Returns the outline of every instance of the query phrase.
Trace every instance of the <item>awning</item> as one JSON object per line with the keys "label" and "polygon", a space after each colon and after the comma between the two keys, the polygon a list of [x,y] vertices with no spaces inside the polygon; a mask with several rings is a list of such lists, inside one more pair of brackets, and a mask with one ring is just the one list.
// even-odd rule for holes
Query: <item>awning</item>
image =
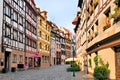
{"label": "awning", "polygon": [[[73,61],[73,58],[68,58],[64,61]],[[74,58],[74,61],[78,61],[80,59],[78,58]]]}
{"label": "awning", "polygon": [[38,52],[37,52],[33,54],[32,57],[33,58],[40,58],[41,56],[42,55]]}

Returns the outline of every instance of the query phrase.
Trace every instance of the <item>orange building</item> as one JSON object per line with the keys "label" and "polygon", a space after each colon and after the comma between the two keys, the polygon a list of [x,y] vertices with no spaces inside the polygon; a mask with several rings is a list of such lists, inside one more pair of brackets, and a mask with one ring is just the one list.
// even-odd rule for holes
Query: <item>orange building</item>
{"label": "orange building", "polygon": [[[120,26],[119,28],[120,22],[120,0],[86,0],[88,1],[83,0],[79,0],[79,7],[81,8],[79,18],[81,20],[77,20],[78,22],[76,24],[75,30],[76,36],[76,44],[77,42],[76,46],[77,50],[77,54],[82,55],[83,58],[81,60],[81,66],[84,68],[85,61],[87,60],[88,62],[88,70],[89,74],[93,74],[94,72],[95,65],[94,60],[95,56],[97,55],[104,61],[105,65],[106,63],[110,65],[109,66],[108,68],[110,71],[109,79],[112,80],[120,80],[120,37],[119,39],[120,33]],[[89,59],[91,61],[91,65],[89,61]],[[79,21],[79,24],[77,24],[78,23]],[[86,56],[87,53],[87,58]],[[73,22],[75,22],[74,20]]]}
{"label": "orange building", "polygon": [[34,56],[37,54],[37,17],[36,6],[34,2],[34,0],[27,0],[26,5],[26,31],[25,40],[26,38],[25,43],[25,67],[28,68],[33,68],[39,66],[37,63],[40,61],[38,60],[36,60]]}

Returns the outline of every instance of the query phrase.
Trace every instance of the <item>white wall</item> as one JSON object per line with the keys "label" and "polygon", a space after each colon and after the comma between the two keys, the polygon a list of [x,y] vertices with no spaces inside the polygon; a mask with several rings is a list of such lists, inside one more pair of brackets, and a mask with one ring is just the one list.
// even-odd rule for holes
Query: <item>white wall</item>
{"label": "white wall", "polygon": [[3,22],[2,24],[3,20],[2,22],[3,16],[3,0],[0,0],[0,45],[1,43],[2,31],[2,26]]}

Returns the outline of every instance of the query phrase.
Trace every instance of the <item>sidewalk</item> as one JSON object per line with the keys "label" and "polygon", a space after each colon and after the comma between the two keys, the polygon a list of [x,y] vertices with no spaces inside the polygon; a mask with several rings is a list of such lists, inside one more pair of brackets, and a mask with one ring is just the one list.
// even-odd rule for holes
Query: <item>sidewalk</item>
{"label": "sidewalk", "polygon": [[77,80],[94,80],[94,77],[90,75],[85,73],[84,71],[79,71],[81,72],[76,72],[76,74]]}

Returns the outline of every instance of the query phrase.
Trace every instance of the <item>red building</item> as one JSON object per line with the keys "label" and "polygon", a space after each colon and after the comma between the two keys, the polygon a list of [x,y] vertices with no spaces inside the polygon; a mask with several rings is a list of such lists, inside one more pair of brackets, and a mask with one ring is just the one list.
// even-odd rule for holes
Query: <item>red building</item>
{"label": "red building", "polygon": [[25,40],[26,44],[26,48],[25,59],[25,63],[26,67],[31,68],[38,66],[37,64],[36,64],[39,59],[35,59],[34,56],[36,55],[37,49],[37,14],[35,6],[34,0],[27,0],[26,5],[26,42]]}

